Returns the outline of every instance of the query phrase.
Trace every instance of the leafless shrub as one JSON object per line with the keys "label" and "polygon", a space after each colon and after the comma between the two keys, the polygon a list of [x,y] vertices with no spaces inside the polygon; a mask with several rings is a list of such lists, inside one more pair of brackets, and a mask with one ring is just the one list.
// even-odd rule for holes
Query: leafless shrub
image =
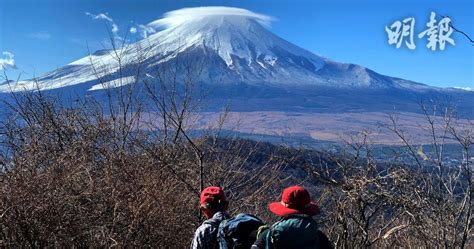
{"label": "leafless shrub", "polygon": [[[267,194],[281,188],[280,170],[290,163],[286,160],[273,156],[273,151],[259,152],[259,144],[243,141],[234,137],[223,138],[217,135],[225,120],[225,111],[214,127],[200,135],[192,135],[193,119],[191,114],[199,104],[191,95],[197,77],[196,64],[183,63],[157,69],[156,80],[144,80],[141,56],[133,59],[133,82],[119,82],[119,87],[110,86],[110,72],[125,72],[125,64],[131,64],[126,52],[132,49],[141,49],[139,55],[148,51],[144,48],[122,46],[111,51],[117,68],[107,68],[91,59],[91,66],[98,81],[106,91],[106,99],[82,98],[72,104],[65,104],[53,96],[43,93],[39,88],[35,91],[12,93],[12,101],[8,102],[9,114],[1,126],[0,211],[0,246],[12,247],[79,246],[115,246],[186,247],[200,220],[198,212],[198,194],[204,185],[219,185],[228,189],[232,211],[260,211]],[[184,75],[176,75],[182,68],[186,69]]]}
{"label": "leafless shrub", "polygon": [[[125,43],[109,52],[116,62],[113,68],[108,68],[91,58],[90,63],[97,80],[105,90],[105,99],[84,98],[68,105],[40,90],[12,94],[12,101],[8,102],[9,114],[0,127],[0,247],[7,247],[113,247],[143,247],[184,248],[201,220],[198,209],[198,194],[205,185],[219,185],[225,188],[231,201],[231,213],[250,212],[269,222],[276,219],[266,209],[268,202],[278,199],[282,189],[289,184],[304,184],[312,191],[323,211],[320,218],[321,226],[338,248],[391,247],[472,247],[473,199],[472,153],[473,136],[472,123],[460,123],[449,108],[440,113],[432,106],[420,106],[427,120],[426,130],[432,137],[431,151],[426,151],[404,134],[394,115],[389,129],[398,136],[404,145],[390,160],[379,161],[369,139],[369,134],[364,132],[336,152],[296,149],[243,140],[221,133],[227,114],[227,110],[206,130],[194,135],[195,114],[206,96],[197,96],[195,87],[199,85],[200,61],[193,56],[154,68],[145,68],[144,61],[151,49],[144,44],[130,47]],[[447,156],[446,145],[454,142],[460,145],[461,160],[453,161]],[[134,58],[126,57],[133,50],[139,51]],[[110,78],[111,73],[118,75],[116,79]]]}
{"label": "leafless shrub", "polygon": [[[388,160],[381,161],[376,158],[373,146],[368,141],[367,133],[362,133],[337,152],[327,152],[311,158],[302,166],[312,177],[312,182],[319,186],[320,200],[322,206],[328,211],[321,218],[322,225],[338,248],[382,247],[386,248],[399,247],[431,247],[462,248],[473,245],[472,224],[473,219],[472,182],[472,169],[470,151],[472,151],[472,123],[460,123],[448,107],[438,114],[435,105],[428,105],[420,105],[426,119],[425,131],[432,135],[432,143],[424,146],[418,145],[403,133],[403,128],[398,125],[396,116],[390,115],[392,125],[388,128],[397,134],[404,145]],[[455,143],[459,159],[451,158],[452,153],[445,152]]]}

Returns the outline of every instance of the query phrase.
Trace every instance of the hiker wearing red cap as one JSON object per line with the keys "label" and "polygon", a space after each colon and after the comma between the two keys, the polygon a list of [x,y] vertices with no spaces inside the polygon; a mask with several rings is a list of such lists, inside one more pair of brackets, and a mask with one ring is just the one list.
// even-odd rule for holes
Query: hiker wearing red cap
{"label": "hiker wearing red cap", "polygon": [[281,201],[270,203],[268,207],[271,212],[281,217],[280,221],[274,224],[268,229],[260,234],[256,242],[252,245],[252,249],[272,249],[270,248],[278,249],[282,248],[287,249],[326,248],[333,248],[326,235],[319,230],[317,222],[311,217],[316,215],[320,212],[318,207],[311,199],[309,192],[304,188],[300,186],[292,186],[283,190]]}
{"label": "hiker wearing red cap", "polygon": [[219,248],[217,240],[217,236],[219,224],[224,220],[230,218],[230,217],[226,211],[228,207],[228,203],[225,195],[223,190],[219,187],[212,186],[206,188],[201,192],[200,199],[200,209],[201,211],[207,219],[207,220],[203,222],[201,226],[199,226],[195,233],[193,240],[191,244],[191,249],[210,249]]}

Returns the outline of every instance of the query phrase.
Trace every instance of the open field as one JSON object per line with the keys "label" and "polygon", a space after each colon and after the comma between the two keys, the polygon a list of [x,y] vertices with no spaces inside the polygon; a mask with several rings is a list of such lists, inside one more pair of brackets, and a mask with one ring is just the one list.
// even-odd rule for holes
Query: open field
{"label": "open field", "polygon": [[[378,112],[354,113],[306,113],[284,112],[230,112],[223,128],[227,130],[231,130],[242,133],[266,136],[277,136],[295,139],[299,137],[310,137],[316,141],[341,142],[355,137],[362,132],[368,132],[370,141],[375,144],[392,145],[400,145],[401,141],[391,129],[393,126],[389,114]],[[427,130],[428,124],[425,116],[421,114],[409,113],[397,113],[396,115],[398,128],[410,137],[411,142],[415,144],[423,144],[432,142],[432,138],[431,133]],[[196,118],[196,127],[201,129],[205,128],[219,119],[220,113],[208,112],[198,114]],[[472,126],[474,121],[465,119],[456,120],[458,126]],[[437,128],[441,131],[443,127],[444,121],[442,117],[437,117],[435,124]],[[447,143],[451,140],[447,137]]]}

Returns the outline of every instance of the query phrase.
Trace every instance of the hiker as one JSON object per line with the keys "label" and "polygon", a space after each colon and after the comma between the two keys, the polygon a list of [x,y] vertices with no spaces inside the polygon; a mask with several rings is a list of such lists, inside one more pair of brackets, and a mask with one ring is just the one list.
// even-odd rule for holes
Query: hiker
{"label": "hiker", "polygon": [[200,198],[200,209],[203,214],[207,218],[197,229],[191,244],[191,249],[212,249],[219,248],[217,236],[219,225],[223,220],[230,218],[229,214],[225,211],[228,209],[228,202],[226,201],[226,197],[222,188],[214,186],[205,188],[201,193]]}
{"label": "hiker", "polygon": [[319,209],[317,205],[311,201],[309,192],[304,188],[300,186],[292,186],[283,190],[281,201],[270,203],[268,207],[271,212],[281,217],[280,221],[274,224],[264,231],[260,233],[256,242],[252,245],[252,249],[287,249],[326,248],[333,248],[333,247],[327,236],[318,229],[318,223],[311,217],[319,214]]}

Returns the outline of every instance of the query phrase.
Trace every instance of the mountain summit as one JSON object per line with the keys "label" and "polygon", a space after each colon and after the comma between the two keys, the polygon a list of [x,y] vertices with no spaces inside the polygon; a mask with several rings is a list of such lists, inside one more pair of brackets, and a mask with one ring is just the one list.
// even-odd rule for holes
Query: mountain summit
{"label": "mountain summit", "polygon": [[[397,87],[428,88],[426,86],[383,76],[358,65],[338,63],[314,54],[291,43],[270,32],[266,27],[272,19],[270,17],[254,13],[244,9],[224,7],[200,7],[189,8],[168,12],[163,18],[150,23],[148,27],[162,30],[142,40],[127,46],[119,51],[123,56],[121,66],[138,64],[147,71],[162,63],[192,54],[204,59],[202,81],[208,83],[233,83],[283,85],[315,85],[331,87],[374,87],[378,88]],[[107,68],[111,80],[129,75],[117,75],[118,66],[116,50],[100,50],[90,55],[51,72],[33,81],[23,81],[13,87],[13,91],[39,88],[45,90],[61,88],[96,81],[97,67]],[[88,90],[100,90],[101,86],[95,85]],[[4,85],[0,89],[5,92],[11,90]]]}
{"label": "mountain summit", "polygon": [[[181,63],[194,63],[193,67],[198,67],[200,72],[198,81],[201,86],[211,87],[213,92],[210,97],[218,100],[219,104],[232,98],[236,110],[255,110],[268,109],[272,110],[325,111],[345,110],[343,111],[391,110],[398,106],[405,110],[411,111],[419,107],[412,104],[424,98],[443,97],[448,95],[466,107],[472,106],[471,98],[474,93],[461,90],[437,88],[407,80],[382,75],[356,64],[338,63],[303,49],[277,36],[267,29],[272,18],[243,9],[224,7],[201,7],[182,9],[166,13],[164,17],[147,25],[150,29],[159,31],[141,40],[119,48],[107,50],[100,50],[88,56],[73,62],[36,79],[0,85],[0,92],[19,91],[27,89],[58,90],[74,89],[74,92],[97,92],[106,88],[122,86],[131,82],[140,82],[142,76],[153,81],[153,72],[160,68]],[[178,70],[177,75],[184,74]]]}

